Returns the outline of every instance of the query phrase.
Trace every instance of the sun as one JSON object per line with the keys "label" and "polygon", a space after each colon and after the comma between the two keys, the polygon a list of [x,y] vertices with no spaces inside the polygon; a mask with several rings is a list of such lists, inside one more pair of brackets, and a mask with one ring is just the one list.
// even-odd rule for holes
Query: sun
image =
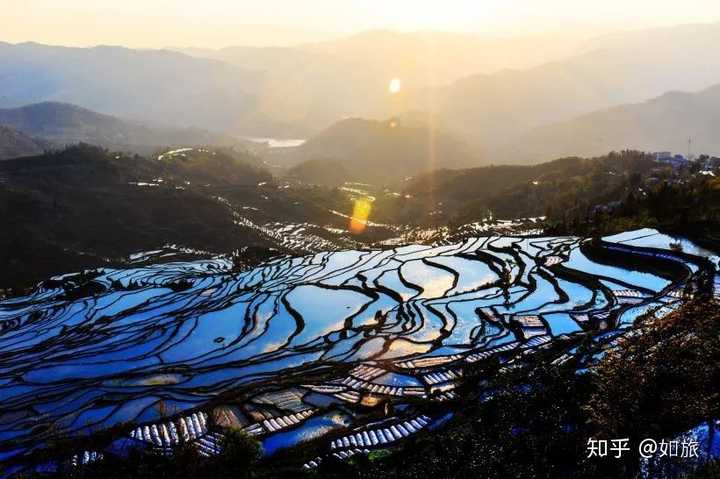
{"label": "sun", "polygon": [[398,78],[393,78],[390,82],[388,87],[388,91],[393,95],[399,93],[402,87],[402,83],[400,79]]}

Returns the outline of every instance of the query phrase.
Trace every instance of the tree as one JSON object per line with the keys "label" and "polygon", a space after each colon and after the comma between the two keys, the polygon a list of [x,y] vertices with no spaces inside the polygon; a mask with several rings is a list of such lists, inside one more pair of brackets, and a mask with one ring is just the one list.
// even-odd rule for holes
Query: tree
{"label": "tree", "polygon": [[213,477],[242,478],[249,478],[253,476],[253,470],[262,453],[262,448],[260,443],[242,430],[233,428],[229,429],[224,432],[224,437],[220,444],[222,452],[216,459],[217,473]]}

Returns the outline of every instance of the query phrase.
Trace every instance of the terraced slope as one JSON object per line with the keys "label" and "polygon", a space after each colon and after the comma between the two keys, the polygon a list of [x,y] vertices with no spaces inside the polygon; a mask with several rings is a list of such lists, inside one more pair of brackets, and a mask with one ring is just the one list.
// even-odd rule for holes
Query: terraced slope
{"label": "terraced slope", "polygon": [[[117,426],[118,440],[169,451],[181,442],[194,442],[203,454],[215,454],[224,426],[241,427],[263,439],[266,453],[336,430],[347,431],[329,445],[328,453],[344,457],[401,439],[439,420],[406,403],[408,398],[442,401],[453,398],[456,384],[470,365],[496,356],[508,367],[521,366],[521,358],[539,349],[552,350],[560,362],[586,333],[613,337],[646,312],[661,314],[674,308],[692,288],[705,263],[694,255],[710,254],[696,249],[685,253],[669,249],[667,238],[650,230],[592,245],[573,237],[484,237],[444,246],[407,246],[386,250],[330,252],[301,257],[282,257],[241,273],[231,273],[231,261],[216,259],[60,276],[42,284],[31,296],[0,302],[0,395],[4,398],[0,424],[0,453],[4,461],[22,461],[23,455],[60,435],[87,435]],[[379,423],[367,423],[367,411],[390,404],[397,412]],[[78,451],[78,458],[112,452],[117,444],[102,444],[103,451]]]}

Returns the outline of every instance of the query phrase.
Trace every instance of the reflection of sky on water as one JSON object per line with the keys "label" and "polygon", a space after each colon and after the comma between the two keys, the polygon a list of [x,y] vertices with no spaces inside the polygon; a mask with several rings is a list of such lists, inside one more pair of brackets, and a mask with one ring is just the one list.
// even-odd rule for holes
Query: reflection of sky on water
{"label": "reflection of sky on water", "polygon": [[644,247],[649,247],[661,249],[670,249],[673,243],[680,244],[684,253],[709,258],[714,264],[718,265],[720,258],[717,254],[698,245],[684,237],[675,237],[661,233],[654,229],[646,228],[642,229],[618,234],[602,238],[607,241],[620,243],[633,246]]}
{"label": "reflection of sky on water", "polygon": [[657,292],[668,286],[670,282],[653,274],[637,271],[624,269],[619,267],[595,263],[588,259],[579,249],[574,249],[571,254],[569,260],[565,265],[569,268],[590,274],[612,278],[617,278],[633,286],[648,289]]}
{"label": "reflection of sky on water", "polygon": [[331,431],[345,427],[350,424],[350,417],[344,414],[334,412],[311,418],[298,427],[289,431],[273,434],[263,439],[262,444],[264,456],[270,456],[279,450],[294,446],[302,442],[317,438]]}
{"label": "reflection of sky on water", "polygon": [[[230,273],[231,263],[222,259],[164,264],[126,270],[104,270],[94,281],[108,290],[104,294],[66,301],[64,288],[39,290],[29,297],[0,302],[0,324],[15,324],[0,333],[0,349],[5,356],[0,369],[0,392],[4,407],[44,412],[46,420],[75,431],[78,427],[107,427],[121,421],[158,419],[160,402],[175,412],[198,407],[229,390],[277,381],[282,374],[299,377],[322,361],[346,362],[455,354],[475,347],[500,345],[518,339],[507,327],[514,315],[541,315],[555,335],[582,330],[569,313],[600,310],[614,305],[597,287],[597,276],[658,292],[670,283],[649,273],[594,263],[580,252],[577,238],[484,238],[444,246],[407,246],[388,251],[350,251],[293,258],[279,258],[242,273]],[[29,441],[37,424],[32,413],[12,421],[0,415],[0,443],[14,437]],[[645,246],[660,246],[669,240],[654,233],[635,232],[618,238]],[[576,271],[573,277],[556,277],[552,269],[542,266],[550,256],[570,256],[561,266]],[[300,430],[269,442],[272,447],[305,438]],[[649,306],[641,305],[623,312],[621,322],[629,323]],[[412,378],[394,374],[379,379],[391,385],[410,383]],[[511,270],[513,284],[504,295],[500,279],[501,270]],[[334,427],[335,420],[318,418],[317,427]],[[170,288],[182,280],[188,288]],[[689,244],[685,251],[702,251]]]}

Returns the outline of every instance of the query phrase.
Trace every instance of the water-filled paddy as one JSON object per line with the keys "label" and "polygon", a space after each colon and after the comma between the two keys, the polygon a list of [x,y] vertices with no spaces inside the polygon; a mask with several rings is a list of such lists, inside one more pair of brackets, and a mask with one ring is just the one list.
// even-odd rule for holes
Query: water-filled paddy
{"label": "water-filled paddy", "polygon": [[[265,438],[266,453],[323,434],[327,428],[348,427],[361,417],[313,415],[321,404],[371,407],[408,396],[429,398],[434,388],[450,395],[464,363],[484,357],[487,348],[531,348],[549,341],[553,336],[577,334],[614,326],[617,316],[625,326],[644,311],[676,300],[668,293],[683,286],[691,271],[673,278],[594,261],[575,238],[534,238],[488,237],[453,245],[400,247],[394,250],[324,253],[298,258],[279,258],[245,272],[233,272],[231,262],[220,259],[158,265],[128,270],[105,270],[88,280],[70,274],[25,298],[0,303],[0,392],[4,406],[0,418],[0,453],[36,447],[55,434],[87,434],[125,422],[156,425],[156,429],[180,427],[180,418],[201,411],[206,425],[195,427],[197,437],[230,424]],[[645,231],[613,238],[629,246],[663,248],[665,240]],[[92,281],[103,293],[77,297],[66,294],[79,283]],[[642,296],[630,305],[621,290],[641,290]],[[396,430],[410,434],[417,427],[410,422]],[[156,440],[151,429],[150,442],[165,444],[162,431]],[[228,395],[218,407],[218,396],[237,393],[237,400]],[[670,257],[663,260],[685,264],[683,259]]]}

